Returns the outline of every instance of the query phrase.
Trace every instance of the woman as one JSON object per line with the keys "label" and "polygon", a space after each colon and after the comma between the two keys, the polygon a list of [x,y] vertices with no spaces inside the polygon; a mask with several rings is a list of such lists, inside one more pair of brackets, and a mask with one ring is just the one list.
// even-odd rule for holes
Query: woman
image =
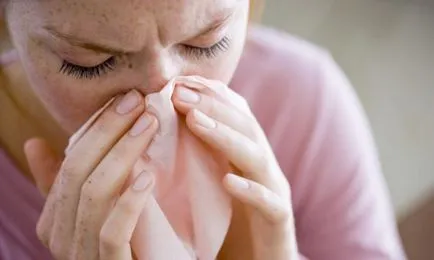
{"label": "woman", "polygon": [[[36,1],[10,0],[5,3],[5,14],[15,51],[3,55],[0,138],[2,151],[0,159],[1,180],[0,187],[0,259],[48,259],[50,254],[61,260],[72,256],[79,259],[130,259],[132,254],[129,243],[138,215],[151,191],[152,179],[148,176],[142,176],[122,194],[118,203],[108,209],[103,218],[92,215],[97,205],[88,204],[83,216],[77,210],[82,190],[94,190],[117,181],[106,177],[115,174],[126,176],[132,161],[142,152],[140,148],[148,145],[158,127],[158,122],[143,107],[143,96],[160,90],[171,78],[181,75],[196,75],[223,82],[246,99],[256,119],[246,114],[238,114],[231,108],[205,93],[177,88],[172,100],[177,110],[186,116],[189,129],[207,144],[221,151],[239,170],[239,177],[229,174],[223,179],[226,190],[240,203],[235,211],[246,212],[234,217],[218,259],[404,259],[370,133],[358,102],[348,82],[327,53],[303,41],[263,28],[248,28],[248,0],[122,1],[69,0],[65,1]],[[115,95],[125,98],[106,110],[87,137],[79,145],[87,156],[62,156],[67,139],[97,110]],[[119,144],[130,147],[116,160],[99,160],[116,152],[115,136],[122,137]],[[50,193],[45,202],[28,180],[32,180],[45,195],[51,187],[64,196],[56,196]],[[92,172],[98,165],[114,174],[96,177]],[[291,198],[286,183],[270,176],[285,176],[290,184]],[[264,138],[264,132],[275,154],[266,147],[268,143],[254,141]],[[124,206],[135,210],[118,217]],[[79,219],[84,226],[90,229],[79,229],[74,224]],[[38,221],[38,237],[49,249],[44,248],[34,233]],[[256,149],[239,145],[239,138]],[[65,182],[54,182],[59,177],[69,176]],[[110,199],[93,193],[102,201]],[[48,210],[53,204],[60,205],[52,211]],[[87,243],[77,243],[77,236]],[[247,137],[250,130],[256,138]],[[227,147],[237,147],[235,153]]]}

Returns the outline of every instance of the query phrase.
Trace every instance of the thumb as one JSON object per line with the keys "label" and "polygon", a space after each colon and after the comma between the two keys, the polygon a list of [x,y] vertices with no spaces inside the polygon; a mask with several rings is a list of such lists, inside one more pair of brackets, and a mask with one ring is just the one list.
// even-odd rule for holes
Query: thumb
{"label": "thumb", "polygon": [[24,150],[29,166],[31,172],[38,188],[43,195],[47,196],[53,184],[56,177],[62,161],[55,153],[44,139],[38,138],[32,138],[27,141],[24,146]]}

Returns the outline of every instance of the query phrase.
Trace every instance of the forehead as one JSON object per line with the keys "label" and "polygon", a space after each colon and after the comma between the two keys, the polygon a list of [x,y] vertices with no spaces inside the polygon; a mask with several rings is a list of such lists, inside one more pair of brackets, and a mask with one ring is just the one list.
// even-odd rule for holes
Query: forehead
{"label": "forehead", "polygon": [[45,21],[48,25],[69,34],[95,38],[95,36],[106,39],[115,36],[119,39],[125,40],[134,39],[134,42],[142,42],[151,37],[159,37],[159,41],[170,41],[172,37],[177,39],[190,36],[214,20],[222,19],[233,11],[242,0],[38,0],[26,0],[31,5],[36,5],[32,10],[43,15]]}

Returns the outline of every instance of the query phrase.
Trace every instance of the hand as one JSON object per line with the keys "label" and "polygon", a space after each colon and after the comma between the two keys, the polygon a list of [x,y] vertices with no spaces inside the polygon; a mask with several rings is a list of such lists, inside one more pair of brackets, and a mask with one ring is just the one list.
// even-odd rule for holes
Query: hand
{"label": "hand", "polygon": [[144,98],[135,90],[122,97],[118,97],[104,111],[68,152],[63,162],[55,157],[45,141],[37,139],[30,140],[26,144],[25,150],[31,170],[38,186],[42,192],[48,192],[54,179],[54,183],[48,195],[47,200],[37,226],[37,232],[40,239],[50,250],[56,259],[82,259],[127,260],[133,258],[130,241],[138,219],[144,208],[153,186],[153,176],[149,173],[143,172],[135,180],[131,186],[124,187],[134,164],[150,143],[158,127],[156,118],[145,112]]}
{"label": "hand", "polygon": [[[243,239],[250,234],[252,243],[251,254],[257,259],[266,259],[281,260],[296,259],[297,253],[293,222],[289,185],[276,160],[265,135],[244,100],[234,92],[224,86],[219,82],[196,78],[208,86],[214,86],[213,89],[227,89],[225,95],[219,95],[218,91],[213,93],[207,89],[202,90],[193,90],[180,84],[176,87],[173,101],[177,110],[186,115],[188,128],[209,146],[224,154],[237,170],[236,174],[228,173],[224,179],[224,186],[231,195],[246,206],[246,212],[251,231],[244,234]],[[243,247],[241,240],[238,247]],[[235,248],[241,251],[246,249],[240,248]],[[229,95],[229,99],[224,98]],[[240,255],[236,253],[232,255]]]}

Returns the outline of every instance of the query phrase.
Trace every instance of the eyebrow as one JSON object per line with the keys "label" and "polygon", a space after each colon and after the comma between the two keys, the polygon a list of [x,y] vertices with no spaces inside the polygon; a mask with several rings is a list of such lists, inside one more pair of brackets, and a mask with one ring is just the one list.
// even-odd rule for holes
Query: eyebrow
{"label": "eyebrow", "polygon": [[[129,54],[135,52],[134,50],[126,50],[117,48],[103,44],[99,43],[91,42],[82,38],[58,31],[55,27],[51,26],[44,26],[44,29],[50,33],[57,38],[67,41],[71,45],[93,51],[99,53],[106,53],[115,56]],[[230,12],[230,13],[217,19],[213,21],[193,37],[198,37],[209,33],[217,29],[227,22],[232,16],[234,12]]]}
{"label": "eyebrow", "polygon": [[196,37],[207,34],[217,29],[226,23],[233,16],[235,12],[233,11],[232,11],[216,19],[209,24],[197,34],[193,37]]}
{"label": "eyebrow", "polygon": [[130,52],[122,49],[118,49],[110,46],[99,43],[94,43],[72,35],[60,32],[53,27],[51,26],[44,26],[45,31],[46,30],[54,36],[61,39],[66,41],[72,45],[78,47],[93,51],[100,53],[106,53],[114,55],[117,55],[126,54]]}

